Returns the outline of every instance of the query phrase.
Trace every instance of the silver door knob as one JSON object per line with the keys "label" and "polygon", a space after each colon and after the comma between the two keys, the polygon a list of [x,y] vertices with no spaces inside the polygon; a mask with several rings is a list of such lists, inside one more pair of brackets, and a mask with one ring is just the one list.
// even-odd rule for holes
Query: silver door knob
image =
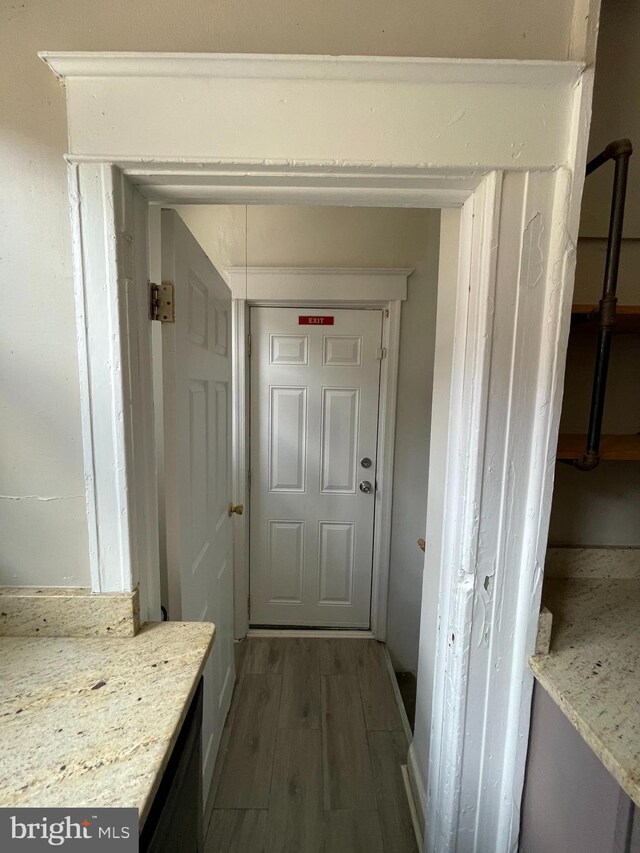
{"label": "silver door knob", "polygon": [[372,482],[365,480],[359,483],[359,487],[360,491],[366,494],[372,493],[373,489]]}

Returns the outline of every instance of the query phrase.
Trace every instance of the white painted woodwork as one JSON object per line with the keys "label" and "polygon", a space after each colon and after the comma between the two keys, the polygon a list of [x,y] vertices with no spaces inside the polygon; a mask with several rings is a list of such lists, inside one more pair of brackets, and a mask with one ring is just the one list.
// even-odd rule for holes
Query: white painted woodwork
{"label": "white painted woodwork", "polygon": [[[424,790],[428,851],[516,850],[532,686],[527,660],[534,648],[548,526],[574,272],[574,258],[594,71],[576,63],[301,57],[204,57],[127,56],[48,55],[43,58],[66,80],[71,161],[97,174],[103,162],[145,188],[140,191],[187,199],[197,183],[199,199],[278,202],[464,207],[460,235],[448,450],[444,484],[446,528],[435,568],[441,577],[433,694],[418,687],[418,706],[434,701],[432,731],[416,730],[411,772]],[[115,265],[104,260],[105,248],[113,245],[115,212],[107,187],[81,190],[79,201],[88,230],[74,264],[78,291],[86,294],[94,286],[114,299],[123,278]],[[118,506],[118,465],[130,470],[136,438],[114,417],[111,430],[85,441],[87,477],[96,476],[96,490]],[[124,586],[132,584],[132,565],[117,563],[118,541],[130,555],[134,532],[119,522],[115,531],[97,507],[90,507],[91,524],[104,521],[105,576]],[[107,340],[120,344],[129,335],[121,317],[89,311],[83,371]],[[114,410],[112,382],[119,365],[104,368],[106,382],[89,388],[90,406],[111,416]],[[422,763],[424,741],[430,741],[430,769]],[[135,416],[141,403],[133,394],[129,403]],[[127,216],[132,202],[125,198],[122,205]]]}
{"label": "white painted woodwork", "polygon": [[232,423],[233,435],[232,500],[234,504],[242,504],[244,508],[243,516],[237,516],[234,522],[234,537],[233,548],[234,570],[234,639],[242,639],[246,636],[249,625],[248,607],[249,593],[249,525],[250,513],[248,483],[249,439],[249,429],[250,385],[248,378],[247,342],[248,338],[248,309],[245,301],[232,299],[232,344],[234,352],[232,360]]}
{"label": "white painted woodwork", "polygon": [[161,618],[158,561],[158,539],[154,445],[147,437],[154,432],[152,389],[146,378],[151,374],[150,324],[148,311],[146,230],[148,204],[133,183],[117,168],[105,164],[70,164],[69,171],[82,420],[91,579],[93,592],[131,591],[140,586],[141,620]]}
{"label": "white painted woodwork", "polygon": [[[417,676],[422,691],[433,693],[435,674],[434,663],[437,647],[439,602],[441,586],[442,570],[439,560],[443,545],[445,493],[450,426],[452,385],[454,380],[452,342],[456,335],[457,286],[460,273],[458,255],[461,238],[461,210],[449,209],[441,211],[436,332],[430,448],[428,471],[428,496],[426,525],[429,547],[425,549],[422,594],[420,634],[420,655]],[[414,800],[418,805],[419,818],[423,823],[427,805],[425,781],[418,768],[429,766],[430,740],[419,736],[411,743],[407,765]],[[434,721],[432,715],[434,709],[432,703],[421,702],[416,709],[415,732],[432,731]],[[469,227],[469,220],[465,218],[465,227]]]}
{"label": "white painted woodwork", "polygon": [[[255,307],[251,309],[251,471],[250,624],[370,628],[375,493],[365,494],[357,487],[363,479],[375,484],[382,320],[381,310],[324,309]],[[299,317],[309,315],[334,318],[334,325],[299,325]],[[373,460],[369,470],[359,464],[364,456]]]}
{"label": "white painted woodwork", "polygon": [[180,580],[180,612],[170,616],[188,621],[210,621],[216,624],[216,639],[204,673],[203,734],[202,738],[205,803],[233,687],[235,671],[233,645],[233,523],[228,511],[231,494],[231,296],[228,286],[175,211],[163,210],[161,227],[162,279],[175,285],[176,321],[163,327],[165,486],[167,559],[169,575]]}
{"label": "white painted woodwork", "polygon": [[272,300],[282,302],[289,299],[298,303],[324,301],[329,304],[366,300],[371,303],[377,300],[383,303],[407,299],[407,279],[413,269],[378,269],[300,268],[230,267],[224,271],[234,298],[258,302],[263,304]]}
{"label": "white painted woodwork", "polygon": [[[447,171],[453,164],[476,170],[479,165],[503,165],[523,169],[564,162],[563,134],[549,133],[548,128],[564,127],[566,101],[582,67],[576,62],[358,57],[318,57],[169,54],[67,54],[50,52],[40,54],[56,73],[65,77],[70,111],[83,116],[82,123],[70,122],[70,152],[82,156],[105,155],[116,160],[129,157],[133,150],[144,150],[147,156],[170,161],[206,154],[212,160],[295,162],[429,165]],[[166,121],[166,103],[172,103],[172,120]],[[233,111],[236,122],[219,121]],[[282,159],[284,139],[288,160]]]}

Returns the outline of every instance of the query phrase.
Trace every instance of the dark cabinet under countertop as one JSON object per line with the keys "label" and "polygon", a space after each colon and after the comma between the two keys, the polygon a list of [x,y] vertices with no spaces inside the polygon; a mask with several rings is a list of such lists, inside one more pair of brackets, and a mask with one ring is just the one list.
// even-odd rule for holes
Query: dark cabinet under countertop
{"label": "dark cabinet under countertop", "polygon": [[202,701],[202,678],[193,699],[140,836],[140,853],[202,853],[203,847],[202,763],[201,750]]}

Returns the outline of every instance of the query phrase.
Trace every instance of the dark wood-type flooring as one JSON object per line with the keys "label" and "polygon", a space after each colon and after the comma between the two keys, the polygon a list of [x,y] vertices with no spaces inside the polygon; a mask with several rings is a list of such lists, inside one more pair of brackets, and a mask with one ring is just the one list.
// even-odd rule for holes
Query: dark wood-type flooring
{"label": "dark wood-type flooring", "polygon": [[205,853],[418,853],[400,768],[405,763],[408,746],[396,702],[382,646],[372,639],[250,638],[239,644],[236,685],[214,774],[214,806],[208,828]]}

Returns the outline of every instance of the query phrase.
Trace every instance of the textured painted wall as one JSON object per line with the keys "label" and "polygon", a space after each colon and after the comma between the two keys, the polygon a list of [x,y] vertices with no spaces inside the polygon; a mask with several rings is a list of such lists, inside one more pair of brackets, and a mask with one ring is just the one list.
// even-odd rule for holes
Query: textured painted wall
{"label": "textured painted wall", "polygon": [[0,539],[3,543],[0,584],[89,584],[68,213],[64,153],[66,149],[65,93],[36,55],[37,50],[127,50],[377,54],[564,59],[569,52],[573,0],[539,0],[534,4],[520,0],[411,0],[395,3],[384,0],[329,0],[323,3],[303,3],[298,0],[232,0],[167,2],[163,0],[82,0],[8,0],[0,5],[0,163],[0,245],[2,373],[0,395],[2,429],[0,487]]}

